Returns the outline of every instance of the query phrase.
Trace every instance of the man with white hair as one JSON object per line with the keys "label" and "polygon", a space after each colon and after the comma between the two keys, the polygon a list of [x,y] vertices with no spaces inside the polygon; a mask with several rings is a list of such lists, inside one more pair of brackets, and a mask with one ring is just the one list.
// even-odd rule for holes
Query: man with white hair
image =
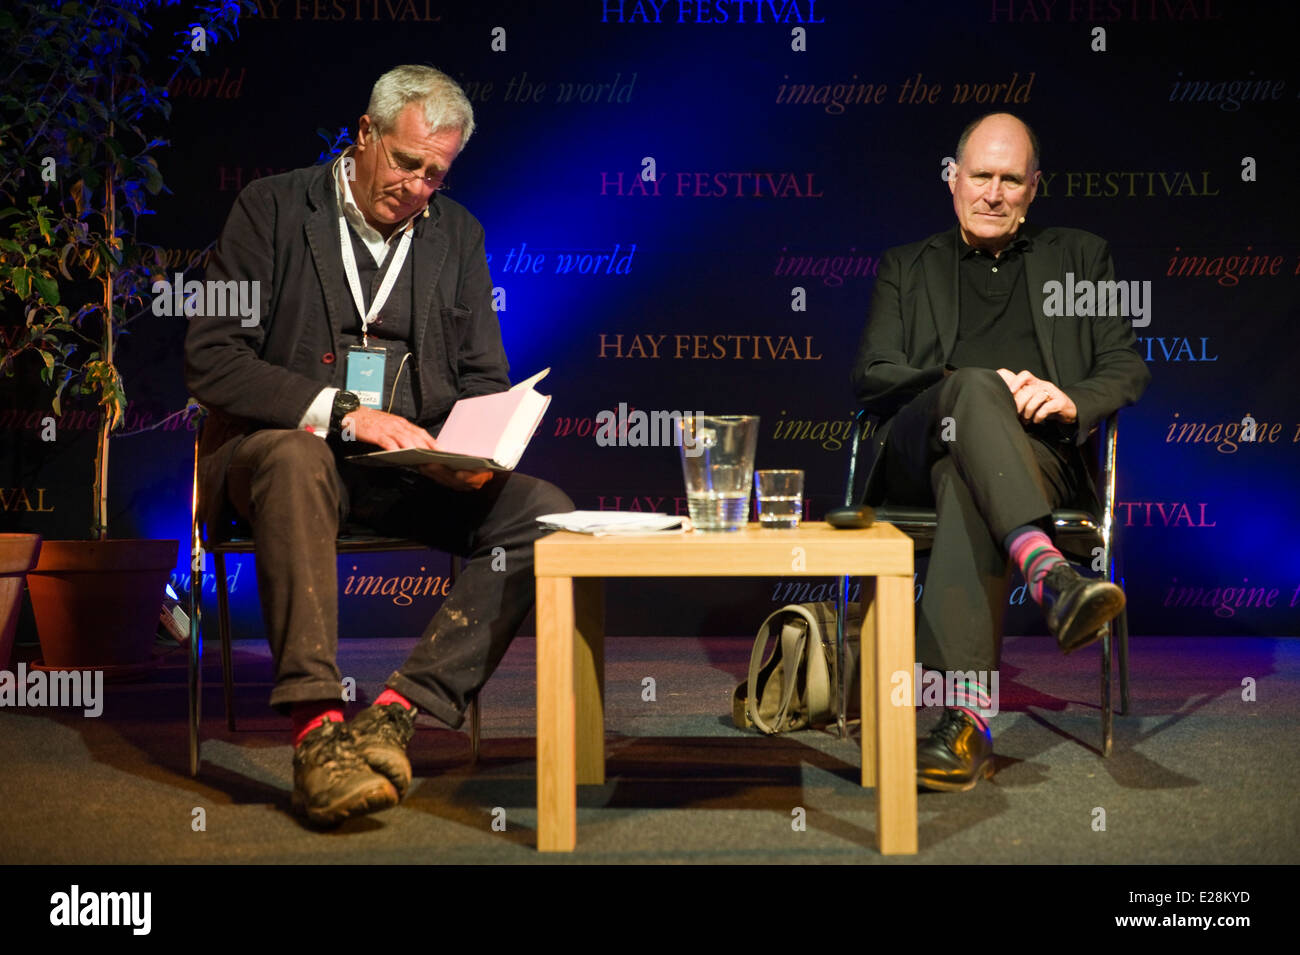
{"label": "man with white hair", "polygon": [[[325,825],[397,804],[411,783],[406,752],[418,708],[457,728],[474,696],[496,668],[533,602],[532,543],[540,534],[535,516],[572,509],[572,502],[554,486],[522,474],[450,470],[434,463],[415,471],[357,466],[347,456],[377,449],[436,448],[436,435],[456,399],[506,390],[510,386],[480,224],[465,208],[437,192],[475,128],[471,104],[454,80],[429,66],[399,66],[378,79],[353,145],[332,163],[256,180],[239,194],[206,273],[209,280],[259,282],[259,322],[249,327],[223,316],[194,317],[186,341],[186,379],[191,392],[211,410],[200,445],[200,506],[210,537],[218,537],[240,519],[251,526],[264,620],[276,669],[271,705],[293,718],[295,748],[293,808],[314,824]],[[336,663],[338,610],[335,540],[345,523],[392,536],[409,537],[469,559],[463,574],[383,693],[350,723],[344,722],[341,677]]]}

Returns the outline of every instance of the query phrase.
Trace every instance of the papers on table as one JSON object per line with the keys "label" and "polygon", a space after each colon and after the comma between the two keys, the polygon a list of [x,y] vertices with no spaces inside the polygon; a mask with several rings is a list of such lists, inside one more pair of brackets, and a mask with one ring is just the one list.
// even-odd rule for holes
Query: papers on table
{"label": "papers on table", "polygon": [[537,520],[543,527],[554,530],[562,530],[599,536],[657,533],[680,533],[693,529],[689,518],[658,513],[607,511],[576,511],[539,516]]}

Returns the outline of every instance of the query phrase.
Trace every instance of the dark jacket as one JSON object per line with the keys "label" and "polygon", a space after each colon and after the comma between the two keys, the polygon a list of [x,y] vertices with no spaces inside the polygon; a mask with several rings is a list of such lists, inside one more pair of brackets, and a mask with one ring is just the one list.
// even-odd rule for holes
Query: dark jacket
{"label": "dark jacket", "polygon": [[[260,280],[259,324],[245,328],[238,317],[192,317],[185,344],[187,387],[212,412],[200,444],[200,479],[207,518],[224,499],[224,475],[230,455],[242,436],[263,428],[295,428],[322,387],[344,387],[345,367],[340,338],[355,309],[343,270],[338,233],[338,209],[331,165],[322,165],[256,180],[241,191],[223,229],[206,274],[207,280]],[[412,361],[416,375],[416,423],[436,434],[457,398],[501,391],[509,387],[508,367],[492,297],[482,226],[463,206],[437,194],[426,217],[417,217],[407,264],[416,292],[412,329]]]}
{"label": "dark jacket", "polygon": [[[907,402],[944,377],[945,366],[954,349],[958,330],[959,255],[966,249],[955,228],[914,243],[890,249],[881,257],[870,311],[851,379],[861,406],[881,420],[872,435],[876,453],[866,487],[866,501],[874,505],[883,501],[883,450],[893,415]],[[1037,341],[1049,379],[1071,398],[1078,410],[1076,450],[1110,413],[1137,400],[1150,380],[1150,372],[1134,347],[1135,337],[1129,319],[1114,317],[1047,317],[1044,313],[1044,283],[1064,280],[1067,271],[1078,280],[1113,281],[1114,270],[1107,243],[1097,235],[1074,229],[1024,227],[1020,232],[1032,241],[1024,256],[1024,269]],[[1080,504],[1096,511],[1095,487],[1091,499]]]}

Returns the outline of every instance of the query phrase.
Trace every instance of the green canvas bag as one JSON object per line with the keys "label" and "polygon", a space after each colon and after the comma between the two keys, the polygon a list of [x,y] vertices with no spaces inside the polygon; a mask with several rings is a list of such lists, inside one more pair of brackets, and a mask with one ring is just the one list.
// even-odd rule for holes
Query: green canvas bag
{"label": "green canvas bag", "polygon": [[[747,681],[738,684],[733,694],[733,722],[740,729],[754,727],[769,735],[812,727],[821,727],[834,722],[838,674],[835,644],[837,617],[835,600],[788,605],[771,614],[760,626],[751,655]],[[862,622],[861,607],[857,601],[850,601],[845,629],[846,661],[850,675],[848,698],[850,712],[859,709],[858,638]],[[767,660],[761,660],[770,640],[776,640]]]}

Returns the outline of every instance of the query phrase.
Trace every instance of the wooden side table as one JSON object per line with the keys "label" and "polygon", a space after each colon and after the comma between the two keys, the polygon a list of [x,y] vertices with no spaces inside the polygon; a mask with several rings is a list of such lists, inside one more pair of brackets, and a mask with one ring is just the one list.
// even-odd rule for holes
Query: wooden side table
{"label": "wooden side table", "polygon": [[890,705],[891,675],[900,671],[911,674],[914,666],[913,543],[904,533],[885,523],[861,530],[839,530],[822,523],[806,523],[795,529],[764,529],[753,523],[736,532],[596,537],[560,531],[535,542],[538,707],[537,714],[538,847],[542,851],[572,851],[576,844],[576,785],[604,783],[604,577],[862,576],[864,612],[861,687],[861,785],[876,788],[878,845],[882,854],[909,854],[917,851],[917,817],[915,712],[910,699],[902,706]]}

